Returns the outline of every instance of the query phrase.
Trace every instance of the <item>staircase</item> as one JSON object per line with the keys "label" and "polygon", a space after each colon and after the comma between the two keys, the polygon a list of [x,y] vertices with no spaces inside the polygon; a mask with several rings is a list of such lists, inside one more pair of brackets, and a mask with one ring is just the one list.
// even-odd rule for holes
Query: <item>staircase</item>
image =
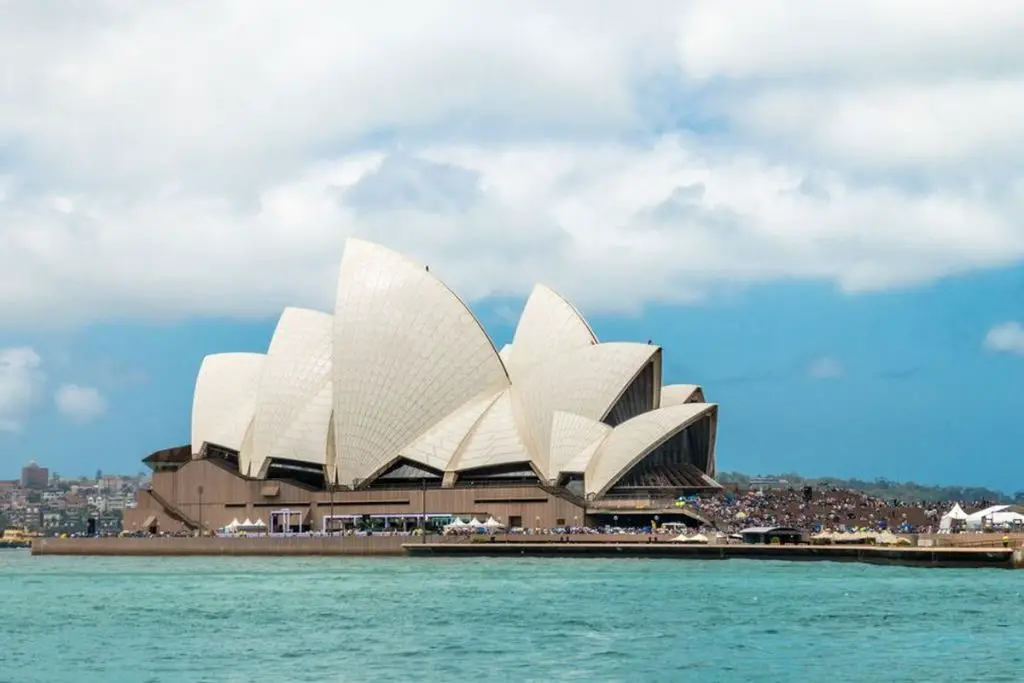
{"label": "staircase", "polygon": [[152,498],[162,507],[167,515],[173,519],[182,523],[190,530],[195,530],[200,528],[200,524],[151,488],[146,490]]}
{"label": "staircase", "polygon": [[560,498],[580,507],[585,511],[587,507],[587,502],[584,498],[573,493],[561,487],[552,486],[543,482],[539,482],[537,486],[550,495]]}

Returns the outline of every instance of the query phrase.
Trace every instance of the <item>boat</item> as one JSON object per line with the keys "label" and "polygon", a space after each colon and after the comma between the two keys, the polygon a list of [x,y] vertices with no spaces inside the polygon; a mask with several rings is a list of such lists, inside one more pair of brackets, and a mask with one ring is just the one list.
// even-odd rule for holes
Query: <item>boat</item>
{"label": "boat", "polygon": [[39,533],[30,531],[26,528],[10,527],[12,528],[5,529],[0,537],[0,548],[27,548],[31,547],[32,539],[41,537]]}

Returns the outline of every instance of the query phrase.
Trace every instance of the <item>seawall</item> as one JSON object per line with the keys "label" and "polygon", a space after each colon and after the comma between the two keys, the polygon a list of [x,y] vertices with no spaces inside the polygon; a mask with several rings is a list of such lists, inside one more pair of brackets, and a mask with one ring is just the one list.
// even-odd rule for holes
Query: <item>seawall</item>
{"label": "seawall", "polygon": [[[313,536],[187,537],[114,537],[92,538],[36,538],[32,545],[32,555],[161,556],[202,556],[235,555],[239,556],[406,555],[402,545],[430,544],[443,543],[456,545],[470,542],[471,538],[431,535],[424,537],[396,536]],[[497,538],[512,542],[533,538],[542,543],[558,543],[559,536],[531,537],[499,534]],[[576,535],[571,538],[598,542],[625,541],[622,535]],[[627,536],[626,541],[643,542],[646,536]]]}
{"label": "seawall", "polygon": [[784,546],[738,544],[689,545],[667,542],[647,543],[644,537],[578,537],[566,544],[555,537],[532,540],[528,537],[508,537],[507,543],[500,535],[495,543],[471,538],[389,536],[221,537],[170,537],[52,538],[34,539],[31,551],[33,555],[102,556],[368,556],[489,557],[536,556],[559,557],[636,557],[717,560],[736,558],[802,561],[832,561],[928,567],[975,567],[1024,568],[1024,550],[998,547],[886,547],[862,545],[810,545]]}
{"label": "seawall", "polygon": [[[232,538],[210,537],[165,537],[47,538],[33,540],[31,552],[35,555],[98,556],[388,556],[406,555],[402,545],[420,541],[420,538],[404,536],[330,536],[296,537],[246,537]],[[440,542],[442,537],[428,537],[424,540],[429,543]]]}
{"label": "seawall", "polygon": [[723,560],[732,558],[799,561],[832,561],[927,567],[987,567],[1011,569],[1024,567],[1024,553],[1020,550],[1001,548],[942,548],[847,546],[722,544],[718,545],[696,545],[661,542],[657,543],[529,543],[473,542],[456,544],[438,543],[422,546],[407,544],[403,546],[407,553],[414,556],[453,557],[495,557],[532,556],[555,557],[630,557]]}

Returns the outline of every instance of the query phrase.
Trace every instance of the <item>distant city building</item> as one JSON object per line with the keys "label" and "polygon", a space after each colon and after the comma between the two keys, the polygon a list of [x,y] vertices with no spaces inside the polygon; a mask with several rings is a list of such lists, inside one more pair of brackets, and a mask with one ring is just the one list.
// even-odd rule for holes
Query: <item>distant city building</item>
{"label": "distant city building", "polygon": [[38,466],[34,460],[21,469],[21,486],[26,489],[39,490],[46,489],[49,483],[49,472],[48,468]]}

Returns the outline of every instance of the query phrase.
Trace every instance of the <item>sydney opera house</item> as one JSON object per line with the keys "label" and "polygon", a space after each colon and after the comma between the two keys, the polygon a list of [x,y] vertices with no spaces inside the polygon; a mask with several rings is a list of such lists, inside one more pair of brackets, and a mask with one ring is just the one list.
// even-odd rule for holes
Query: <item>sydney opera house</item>
{"label": "sydney opera house", "polygon": [[265,353],[219,353],[205,357],[196,377],[191,419],[191,444],[156,452],[143,461],[153,469],[152,486],[125,515],[125,528],[167,531],[213,529],[242,518],[264,522],[273,531],[410,528],[418,525],[437,526],[456,517],[496,518],[509,527],[542,527],[636,521],[643,525],[662,507],[665,520],[680,512],[668,503],[680,495],[714,490],[717,405],[706,402],[700,386],[662,383],[662,348],[651,343],[600,342],[577,309],[551,289],[538,285],[529,297],[511,343],[498,350],[470,309],[427,268],[376,244],[350,238],[342,258],[334,314],[296,308],[284,310]]}

